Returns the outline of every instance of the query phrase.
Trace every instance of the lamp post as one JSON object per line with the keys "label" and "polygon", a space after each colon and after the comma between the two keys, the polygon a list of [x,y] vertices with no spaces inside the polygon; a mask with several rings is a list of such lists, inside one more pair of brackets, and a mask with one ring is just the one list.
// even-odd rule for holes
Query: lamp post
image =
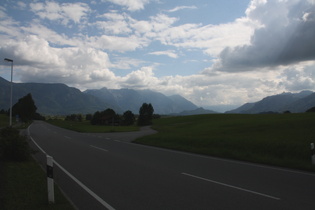
{"label": "lamp post", "polygon": [[12,89],[13,85],[12,81],[13,79],[13,60],[11,59],[5,58],[4,61],[11,62],[11,87],[10,102],[10,124],[9,124],[11,128],[12,124],[12,91],[13,87]]}

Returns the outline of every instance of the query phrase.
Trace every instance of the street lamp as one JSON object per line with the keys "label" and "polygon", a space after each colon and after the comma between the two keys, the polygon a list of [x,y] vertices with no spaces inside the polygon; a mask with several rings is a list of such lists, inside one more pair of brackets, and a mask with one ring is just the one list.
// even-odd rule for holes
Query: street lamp
{"label": "street lamp", "polygon": [[11,94],[10,99],[10,124],[9,124],[11,128],[12,124],[12,91],[13,87],[12,89],[13,85],[12,86],[13,82],[12,84],[13,76],[13,60],[11,59],[5,58],[4,61],[11,62],[11,92],[10,96]]}

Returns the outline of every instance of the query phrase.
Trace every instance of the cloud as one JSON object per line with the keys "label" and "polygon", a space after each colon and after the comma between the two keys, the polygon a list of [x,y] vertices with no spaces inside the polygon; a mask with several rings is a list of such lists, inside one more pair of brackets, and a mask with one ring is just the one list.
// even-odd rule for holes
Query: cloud
{"label": "cloud", "polygon": [[195,6],[180,6],[176,7],[170,10],[167,11],[170,12],[170,13],[185,9],[197,9],[197,7]]}
{"label": "cloud", "polygon": [[[79,44],[80,40],[74,38],[70,38],[68,37],[64,34],[58,34],[57,32],[50,29],[38,23],[31,23],[31,24],[26,27],[27,26],[24,26],[20,27],[21,31],[21,33],[26,34],[30,34],[35,35],[42,38],[42,39],[49,40],[50,43],[61,46],[75,46]],[[18,37],[23,37],[22,35]]]}
{"label": "cloud", "polygon": [[[59,82],[85,90],[89,88],[131,88],[156,90],[168,95],[179,94],[200,106],[223,104],[241,104],[260,100],[264,97],[285,91],[300,91],[304,89],[314,89],[315,85],[314,71],[315,63],[307,60],[314,58],[314,0],[252,0],[244,16],[227,23],[215,25],[207,24],[182,24],[180,17],[166,12],[174,12],[186,9],[197,9],[193,6],[184,6],[158,13],[146,18],[138,12],[151,2],[147,0],[105,0],[123,7],[125,11],[112,10],[119,7],[113,5],[105,10],[94,9],[102,4],[94,2],[91,8],[86,3],[59,3],[55,1],[33,2],[24,4],[20,3],[16,10],[28,13],[27,9],[31,9],[31,17],[35,17],[31,22],[8,16],[6,8],[0,6],[0,57],[14,58],[16,81],[27,82]],[[198,66],[203,59],[212,60],[214,65],[204,70],[203,74],[185,76],[175,75],[180,71],[175,71],[174,76],[157,76],[160,66],[150,59],[155,58],[147,54],[176,58],[179,64],[199,60],[194,66]],[[124,76],[115,75],[117,69],[124,70]],[[196,51],[201,58],[191,57]],[[65,30],[65,26],[72,29],[58,32],[60,28]],[[131,12],[138,11],[135,16]],[[188,57],[186,61],[180,59]]]}
{"label": "cloud", "polygon": [[103,36],[97,36],[89,37],[85,40],[87,41],[86,45],[93,47],[93,48],[105,50],[122,52],[131,51],[133,51],[137,49],[142,47],[147,46],[149,41],[145,38],[139,37],[132,35],[128,37],[111,36],[105,35],[101,35]]}
{"label": "cloud", "polygon": [[46,82],[60,82],[68,84],[86,84],[91,82],[104,81],[114,78],[114,74],[108,70],[111,64],[107,53],[93,48],[83,48],[73,47],[55,48],[50,46],[46,40],[35,35],[28,35],[22,40],[17,40],[13,42],[10,42],[0,47],[0,55],[13,55],[10,57],[14,58],[14,62],[20,70],[15,74],[18,74],[20,79],[25,82],[35,81]]}
{"label": "cloud", "polygon": [[255,23],[245,18],[239,18],[233,22],[219,25],[214,25],[188,24],[178,25],[180,26],[169,27],[158,34],[156,39],[160,41],[165,45],[169,45],[177,47],[189,49],[189,48],[202,49],[207,54],[213,57],[217,57],[222,50],[227,46],[232,47],[248,44],[255,28],[258,27]]}
{"label": "cloud", "polygon": [[113,3],[127,8],[127,10],[132,11],[132,12],[135,11],[144,9],[144,6],[150,2],[150,0],[103,0],[104,2],[108,1]]}
{"label": "cloud", "polygon": [[137,67],[144,63],[144,61],[137,59],[130,58],[126,57],[118,56],[117,57],[113,59],[111,67],[117,69],[123,69],[127,70],[132,68],[133,67]]}
{"label": "cloud", "polygon": [[129,22],[131,18],[130,16],[124,13],[121,14],[117,11],[112,11],[99,16],[97,17],[102,18],[104,18],[108,20],[106,21],[98,21],[93,24],[97,26],[97,27],[105,32],[105,33],[110,34],[120,35],[129,34],[132,32],[132,29]]}
{"label": "cloud", "polygon": [[165,55],[171,58],[178,58],[178,55],[176,53],[175,54],[173,50],[168,50],[166,51],[159,51],[148,53],[151,55]]}
{"label": "cloud", "polygon": [[89,6],[85,3],[64,3],[60,4],[54,1],[47,1],[44,3],[38,2],[34,3],[30,3],[30,7],[32,12],[33,12],[42,19],[47,19],[53,21],[59,21],[64,25],[68,25],[70,21],[71,21],[77,24],[81,22],[86,16],[87,14],[90,10]]}
{"label": "cloud", "polygon": [[286,90],[296,92],[303,90],[311,90],[314,88],[315,84],[315,75],[313,74],[315,66],[315,62],[313,61],[311,62],[304,62],[304,64],[291,66],[285,69],[281,74],[282,81],[281,81],[279,85],[285,88]]}
{"label": "cloud", "polygon": [[246,12],[248,18],[262,25],[256,29],[251,38],[250,44],[235,46],[237,47],[226,47],[221,53],[219,57],[220,61],[215,64],[214,69],[217,70],[230,72],[247,71],[255,70],[256,68],[275,67],[281,65],[287,65],[309,60],[315,59],[315,5],[310,1],[299,0],[291,1],[276,1],[278,0],[268,1],[254,0]]}
{"label": "cloud", "polygon": [[157,82],[158,82],[158,78],[154,77],[154,72],[153,74],[154,67],[152,66],[145,66],[138,70],[134,71],[127,75],[123,78],[121,83],[121,87],[125,88],[144,89],[142,88],[148,89],[148,87],[155,87]]}

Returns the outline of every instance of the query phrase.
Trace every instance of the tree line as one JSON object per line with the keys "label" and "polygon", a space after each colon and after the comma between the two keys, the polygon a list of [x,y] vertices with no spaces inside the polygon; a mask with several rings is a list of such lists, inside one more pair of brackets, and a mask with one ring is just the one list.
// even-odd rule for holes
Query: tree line
{"label": "tree line", "polygon": [[[93,114],[88,114],[85,116],[85,120],[89,120],[92,125],[98,125],[121,126],[128,126],[133,125],[136,123],[140,126],[151,125],[152,123],[152,119],[157,118],[159,118],[159,115],[155,115],[154,113],[154,109],[152,105],[152,104],[143,103],[139,110],[139,115],[135,115],[132,111],[129,110],[124,112],[122,116],[116,113],[113,109],[109,108],[102,111],[97,111]],[[80,114],[72,114],[67,116],[66,116],[65,120],[74,121],[83,121],[83,116]]]}
{"label": "tree line", "polygon": [[[109,108],[105,110],[101,111],[97,111],[93,114],[88,114],[85,116],[85,120],[89,120],[92,125],[111,125],[115,126],[120,125],[127,126],[136,124],[140,126],[143,126],[152,124],[152,119],[161,117],[154,114],[154,109],[151,103],[143,103],[139,110],[139,114],[135,115],[131,110],[126,111],[121,115],[117,114],[114,110]],[[25,96],[19,99],[17,103],[12,107],[12,112],[13,116],[17,117],[21,122],[27,122],[35,119],[40,120],[44,120],[45,118],[36,112],[37,108],[31,94],[30,93]],[[65,116],[65,120],[70,121],[83,121],[84,119],[83,114],[73,114]],[[7,111],[1,110],[1,112],[8,114],[9,110]]]}

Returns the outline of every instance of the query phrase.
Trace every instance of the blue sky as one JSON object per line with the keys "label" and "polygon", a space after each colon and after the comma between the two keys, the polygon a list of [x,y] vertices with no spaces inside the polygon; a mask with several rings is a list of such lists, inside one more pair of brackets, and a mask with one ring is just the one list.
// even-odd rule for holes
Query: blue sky
{"label": "blue sky", "polygon": [[202,107],[232,105],[236,106],[259,100],[266,96],[286,92],[296,92],[307,89],[315,91],[315,38],[315,0],[309,0],[176,0],[134,0],[68,1],[48,0],[22,1],[2,0],[0,4],[0,57],[2,61],[0,68],[0,76],[10,80],[9,63],[3,62],[4,58],[14,59],[14,82],[30,82],[63,83],[82,90],[106,87],[115,89],[126,88],[155,90],[167,95],[180,94],[197,105]]}

